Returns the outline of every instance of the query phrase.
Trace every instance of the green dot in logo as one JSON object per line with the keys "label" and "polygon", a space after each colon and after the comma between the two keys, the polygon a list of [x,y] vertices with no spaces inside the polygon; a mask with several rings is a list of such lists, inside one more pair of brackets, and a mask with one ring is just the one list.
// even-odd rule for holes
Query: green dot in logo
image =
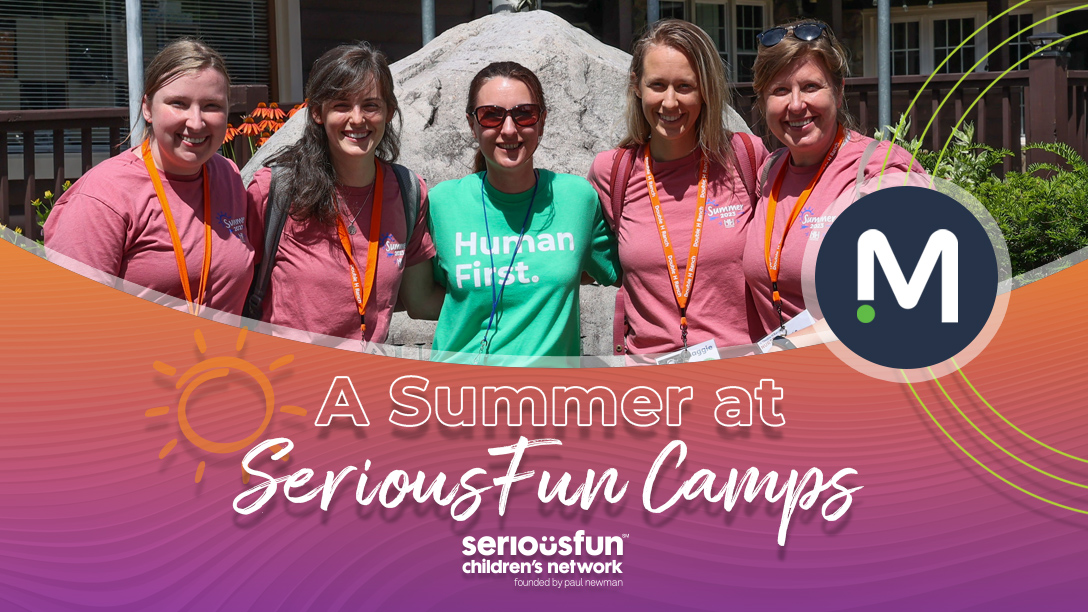
{"label": "green dot in logo", "polygon": [[873,321],[875,317],[875,309],[870,305],[864,304],[857,309],[857,316],[858,320],[863,323],[869,323]]}

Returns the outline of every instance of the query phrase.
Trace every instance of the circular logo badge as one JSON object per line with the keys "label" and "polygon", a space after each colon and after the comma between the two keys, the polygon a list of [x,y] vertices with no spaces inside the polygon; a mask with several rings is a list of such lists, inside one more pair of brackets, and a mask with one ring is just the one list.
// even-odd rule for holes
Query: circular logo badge
{"label": "circular logo badge", "polygon": [[868,362],[889,368],[909,370],[934,366],[959,354],[979,336],[993,313],[999,285],[999,260],[988,231],[974,214],[954,199],[933,189],[906,186],[882,189],[864,197],[844,209],[826,233],[816,259],[814,280],[820,311],[833,333],[849,350]]}

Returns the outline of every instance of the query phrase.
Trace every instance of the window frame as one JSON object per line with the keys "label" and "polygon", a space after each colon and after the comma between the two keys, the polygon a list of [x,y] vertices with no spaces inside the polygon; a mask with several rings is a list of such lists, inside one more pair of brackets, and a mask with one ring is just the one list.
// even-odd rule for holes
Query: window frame
{"label": "window frame", "polygon": [[737,42],[737,10],[739,6],[753,6],[762,8],[762,22],[761,31],[772,26],[771,17],[773,6],[771,0],[686,0],[685,13],[691,16],[685,20],[697,25],[695,5],[720,5],[725,7],[725,30],[727,49],[718,49],[719,54],[728,67],[728,77],[731,83],[736,82],[739,74],[738,61],[740,51]]}
{"label": "window frame", "polygon": [[[931,8],[925,6],[911,7],[906,11],[892,7],[891,23],[918,22],[920,51],[919,65],[920,75],[931,75],[936,65],[934,47],[934,22],[940,20],[973,18],[976,29],[987,22],[986,3],[982,2],[967,3],[935,6]],[[876,9],[863,9],[862,13],[864,18],[863,37],[865,48],[875,50],[877,46],[877,38]],[[976,59],[983,57],[989,50],[988,31],[984,29],[974,40]],[[877,76],[877,58],[875,53],[865,53],[863,68],[865,76]],[[985,62],[974,71],[981,72],[987,67]]]}

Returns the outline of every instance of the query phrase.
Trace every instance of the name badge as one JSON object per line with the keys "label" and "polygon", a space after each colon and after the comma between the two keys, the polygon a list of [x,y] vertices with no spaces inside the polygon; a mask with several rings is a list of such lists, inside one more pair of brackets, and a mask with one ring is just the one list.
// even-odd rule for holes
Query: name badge
{"label": "name badge", "polygon": [[701,343],[690,346],[688,348],[663,355],[655,359],[655,362],[660,365],[692,362],[707,361],[720,359],[720,355],[713,339]]}
{"label": "name badge", "polygon": [[815,324],[815,320],[807,309],[806,309],[766,336],[758,341],[757,345],[762,353],[767,353],[770,349],[775,338],[788,336],[788,335],[811,326]]}

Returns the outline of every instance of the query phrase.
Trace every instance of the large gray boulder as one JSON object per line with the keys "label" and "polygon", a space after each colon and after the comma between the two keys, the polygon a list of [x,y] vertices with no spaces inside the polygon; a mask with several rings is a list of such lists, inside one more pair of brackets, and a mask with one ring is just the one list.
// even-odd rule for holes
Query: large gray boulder
{"label": "large gray boulder", "polygon": [[[478,71],[493,61],[516,61],[535,71],[543,84],[548,111],[545,132],[534,160],[538,167],[585,176],[596,153],[615,147],[623,133],[623,117],[631,55],[601,42],[546,10],[489,15],[445,32],[419,51],[391,65],[402,118],[400,162],[421,175],[431,185],[471,173],[476,148],[465,115],[469,83]],[[610,355],[614,288],[582,287],[582,313],[583,352],[588,355]],[[299,112],[264,145],[241,172],[246,183],[269,156],[298,140],[305,116]],[[390,331],[389,343],[410,346],[429,346],[434,324],[412,321],[398,314]],[[731,109],[727,111],[726,123],[733,131],[750,131],[742,119]]]}

